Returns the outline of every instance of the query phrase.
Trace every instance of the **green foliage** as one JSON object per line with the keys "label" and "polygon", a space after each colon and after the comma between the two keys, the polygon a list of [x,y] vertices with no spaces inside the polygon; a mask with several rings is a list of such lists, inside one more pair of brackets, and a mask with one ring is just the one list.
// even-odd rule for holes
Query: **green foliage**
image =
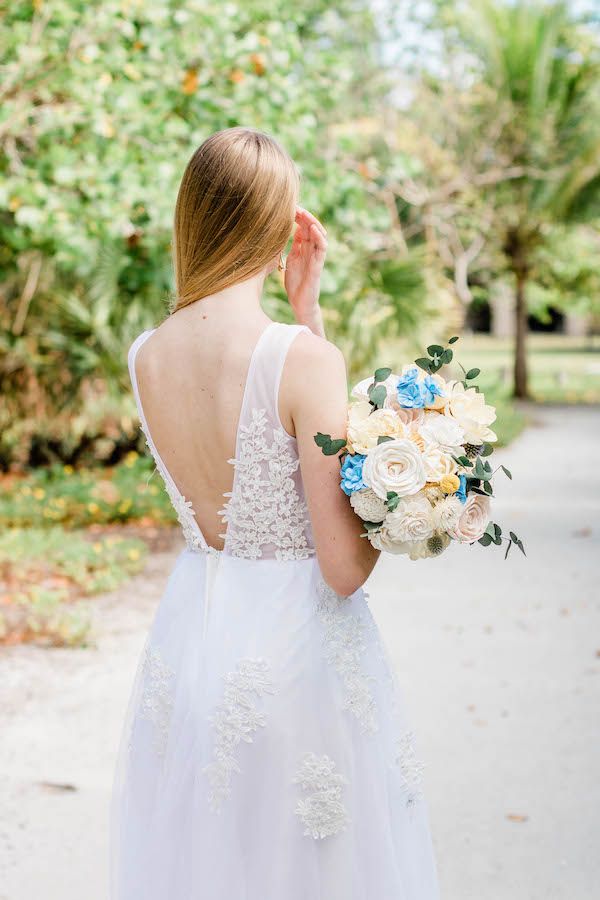
{"label": "green foliage", "polygon": [[[302,203],[328,224],[330,264],[323,279],[322,296],[330,331],[353,359],[370,354],[380,333],[414,325],[424,296],[421,265],[411,259],[398,261],[389,246],[390,214],[377,193],[370,141],[355,124],[379,107],[390,82],[379,61],[377,30],[370,4],[343,0],[332,10],[327,0],[311,0],[291,6],[281,0],[232,3],[162,0],[150,4],[56,0],[50,12],[41,4],[12,5],[0,23],[3,50],[0,143],[0,262],[4,299],[0,309],[0,392],[10,400],[0,415],[0,467],[75,460],[79,447],[69,449],[55,433],[58,414],[65,432],[67,416],[86,417],[90,403],[110,408],[116,431],[123,430],[127,413],[120,398],[128,386],[125,358],[132,337],[164,318],[172,291],[170,248],[173,211],[179,180],[194,149],[213,131],[238,124],[262,128],[279,138],[297,162],[302,176]],[[106,459],[102,438],[107,422],[90,420],[79,442],[91,458]],[[267,310],[285,321],[292,318],[281,284],[274,277],[266,287]],[[114,458],[129,448],[117,439],[110,452]]]}
{"label": "green foliage", "polygon": [[55,465],[37,468],[24,477],[6,477],[0,480],[0,528],[23,527],[35,527],[43,523],[47,525],[61,525],[68,528],[82,528],[94,524],[107,524],[146,519],[159,523],[175,522],[175,515],[167,495],[157,475],[153,477],[154,463],[146,456],[141,457],[136,453],[130,453],[120,464],[108,469],[87,469],[75,470],[70,466]]}
{"label": "green foliage", "polygon": [[92,536],[88,539],[79,533],[68,532],[56,525],[48,528],[5,529],[0,536],[0,565],[5,588],[0,623],[0,642],[33,641],[38,643],[58,645],[79,645],[85,643],[91,623],[90,608],[82,599],[97,593],[112,590],[141,568],[147,549],[143,541],[116,536]]}

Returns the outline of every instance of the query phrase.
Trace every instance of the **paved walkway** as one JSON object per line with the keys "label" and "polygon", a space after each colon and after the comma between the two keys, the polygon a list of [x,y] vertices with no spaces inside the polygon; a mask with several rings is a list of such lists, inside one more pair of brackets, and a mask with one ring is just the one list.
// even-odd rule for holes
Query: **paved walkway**
{"label": "paved walkway", "polygon": [[[597,586],[600,545],[600,409],[546,409],[534,413],[534,425],[501,457],[513,470],[514,482],[498,480],[495,518],[517,531],[527,544],[528,560],[513,550],[506,564],[499,549],[453,547],[443,558],[428,564],[385,558],[369,583],[371,606],[392,651],[426,764],[426,786],[444,900],[596,900],[600,883],[600,599]],[[0,659],[0,900],[107,900],[107,810],[116,745],[137,656],[175,553],[154,556],[143,575],[96,603],[96,647],[83,650],[41,650],[25,646],[2,651]]]}

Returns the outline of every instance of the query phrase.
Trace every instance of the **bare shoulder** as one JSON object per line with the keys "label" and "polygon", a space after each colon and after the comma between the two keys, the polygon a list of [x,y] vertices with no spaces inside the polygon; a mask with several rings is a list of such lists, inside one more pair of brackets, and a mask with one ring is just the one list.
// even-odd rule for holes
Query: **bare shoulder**
{"label": "bare shoulder", "polygon": [[328,375],[333,376],[345,375],[346,367],[343,354],[337,346],[326,339],[308,332],[301,332],[291,345],[286,363],[286,368],[294,383],[298,383],[299,376],[304,380],[313,381]]}
{"label": "bare shoulder", "polygon": [[[319,415],[326,412],[325,407],[332,405],[344,410],[347,397],[346,365],[342,352],[332,343],[326,339],[304,331],[298,335],[290,346],[283,373],[280,392],[280,415],[283,423],[290,434],[295,434],[299,418],[306,420],[313,415]],[[319,396],[319,403],[314,401]]]}

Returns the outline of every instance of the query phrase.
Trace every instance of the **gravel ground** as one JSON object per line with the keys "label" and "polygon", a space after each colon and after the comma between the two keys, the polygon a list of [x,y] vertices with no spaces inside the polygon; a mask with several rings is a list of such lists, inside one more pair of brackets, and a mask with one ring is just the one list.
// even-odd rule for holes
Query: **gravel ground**
{"label": "gravel ground", "polygon": [[[498,478],[495,518],[515,530],[526,542],[527,560],[513,549],[506,563],[499,548],[451,548],[442,559],[426,564],[386,557],[369,582],[370,604],[393,655],[426,764],[425,783],[444,900],[596,900],[600,887],[600,715],[600,599],[597,586],[600,545],[600,480],[596,449],[600,435],[600,409],[549,408],[533,412],[533,425],[500,458],[514,471],[513,483]],[[116,748],[137,656],[179,546],[171,551],[154,555],[143,573],[95,604],[95,646],[81,650],[8,648],[0,656],[0,710],[3,718],[0,751],[0,900],[107,900],[108,805]]]}

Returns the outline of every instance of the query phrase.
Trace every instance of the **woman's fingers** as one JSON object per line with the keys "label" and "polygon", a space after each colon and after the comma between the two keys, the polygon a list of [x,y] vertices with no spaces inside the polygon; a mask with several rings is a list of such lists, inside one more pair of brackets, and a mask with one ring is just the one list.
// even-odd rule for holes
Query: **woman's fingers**
{"label": "woman's fingers", "polygon": [[324,227],[315,216],[303,207],[297,206],[295,220],[299,225],[305,227],[308,235],[311,224],[315,225],[325,237],[327,233]]}

